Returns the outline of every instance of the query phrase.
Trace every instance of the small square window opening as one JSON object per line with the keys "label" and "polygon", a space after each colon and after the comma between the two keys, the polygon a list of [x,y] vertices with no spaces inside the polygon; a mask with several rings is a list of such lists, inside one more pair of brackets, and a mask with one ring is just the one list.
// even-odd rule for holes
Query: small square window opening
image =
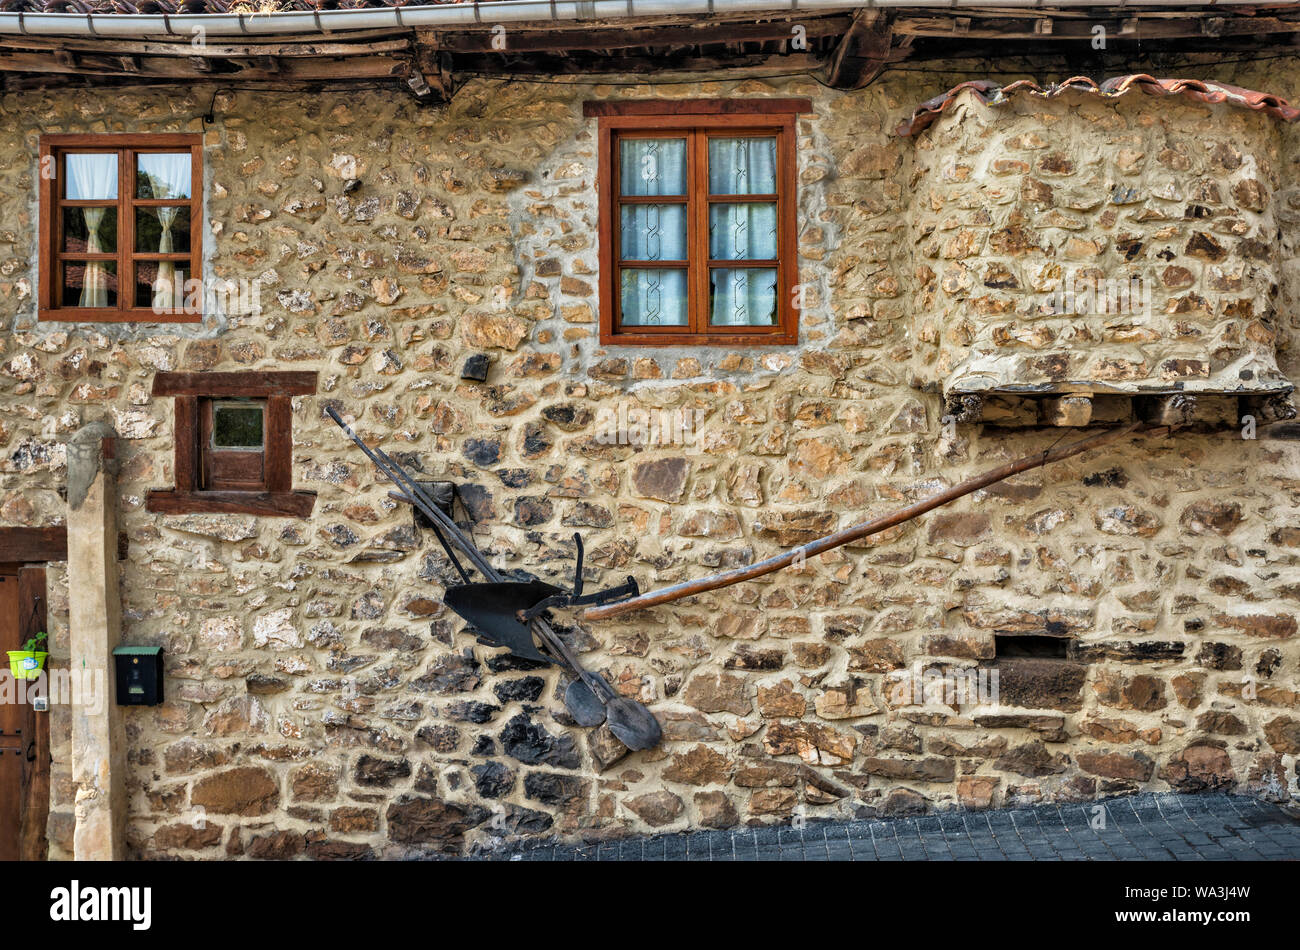
{"label": "small square window opening", "polygon": [[171,514],[210,513],[253,514],[263,516],[307,517],[314,507],[315,493],[293,490],[293,398],[316,393],[315,372],[160,372],[154,376],[153,395],[173,398],[174,464],[175,488],[149,491],[145,503],[149,511]]}
{"label": "small square window opening", "polygon": [[264,447],[265,404],[259,401],[216,401],[212,405],[213,420],[211,448],[215,451],[234,450],[263,451]]}

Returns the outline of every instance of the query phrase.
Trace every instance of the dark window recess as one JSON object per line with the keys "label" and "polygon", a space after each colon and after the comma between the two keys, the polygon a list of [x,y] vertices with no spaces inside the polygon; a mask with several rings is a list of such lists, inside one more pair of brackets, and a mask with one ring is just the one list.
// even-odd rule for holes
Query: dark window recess
{"label": "dark window recess", "polygon": [[1066,659],[1072,639],[1067,637],[1044,635],[995,635],[995,654],[997,658],[1026,657],[1045,659]]}
{"label": "dark window recess", "polygon": [[232,402],[213,402],[211,406],[213,425],[212,446],[214,450],[228,450],[241,449],[261,451],[264,446],[265,401],[248,400]]}

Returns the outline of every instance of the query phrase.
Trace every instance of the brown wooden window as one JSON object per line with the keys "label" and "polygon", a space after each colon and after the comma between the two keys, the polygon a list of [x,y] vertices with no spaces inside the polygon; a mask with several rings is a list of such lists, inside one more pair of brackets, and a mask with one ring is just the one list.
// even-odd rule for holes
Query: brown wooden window
{"label": "brown wooden window", "polygon": [[199,403],[201,462],[201,489],[207,491],[227,490],[240,491],[261,491],[266,489],[266,418],[268,403],[266,399],[200,398]]}
{"label": "brown wooden window", "polygon": [[586,114],[600,116],[599,196],[600,202],[601,342],[607,344],[677,345],[694,344],[794,344],[799,337],[794,295],[797,273],[795,124],[797,112],[809,110],[807,100],[759,100],[587,103]]}
{"label": "brown wooden window", "polygon": [[40,268],[39,319],[87,322],[198,322],[202,320],[201,262],[202,252],[202,150],[200,136],[187,134],[87,135],[43,135],[40,140]]}
{"label": "brown wooden window", "polygon": [[315,493],[292,491],[292,396],[316,393],[315,372],[212,373],[156,373],[152,394],[174,398],[175,460],[175,489],[148,492],[146,508],[159,513],[236,513],[308,517],[314,507]]}

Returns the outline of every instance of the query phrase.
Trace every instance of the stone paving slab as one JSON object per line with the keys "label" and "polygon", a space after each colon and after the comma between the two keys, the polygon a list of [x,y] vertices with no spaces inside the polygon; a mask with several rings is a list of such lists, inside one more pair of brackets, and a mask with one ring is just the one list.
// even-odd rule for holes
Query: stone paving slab
{"label": "stone paving slab", "polygon": [[1044,860],[1093,861],[1138,860],[1178,861],[1300,859],[1300,821],[1278,806],[1247,797],[1216,793],[1194,794],[1163,793],[1121,797],[1096,802],[872,820],[811,821],[799,829],[789,825],[658,835],[585,845],[548,841],[532,842],[517,849],[478,855],[495,860],[556,861],[677,861],[876,861],[923,860],[968,861]]}

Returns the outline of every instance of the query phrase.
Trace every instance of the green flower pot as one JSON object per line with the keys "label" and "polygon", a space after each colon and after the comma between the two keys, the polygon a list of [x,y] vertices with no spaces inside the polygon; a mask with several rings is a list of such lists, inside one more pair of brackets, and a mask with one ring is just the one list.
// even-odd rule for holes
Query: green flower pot
{"label": "green flower pot", "polygon": [[49,654],[42,651],[7,651],[11,673],[16,679],[31,680],[38,678]]}

